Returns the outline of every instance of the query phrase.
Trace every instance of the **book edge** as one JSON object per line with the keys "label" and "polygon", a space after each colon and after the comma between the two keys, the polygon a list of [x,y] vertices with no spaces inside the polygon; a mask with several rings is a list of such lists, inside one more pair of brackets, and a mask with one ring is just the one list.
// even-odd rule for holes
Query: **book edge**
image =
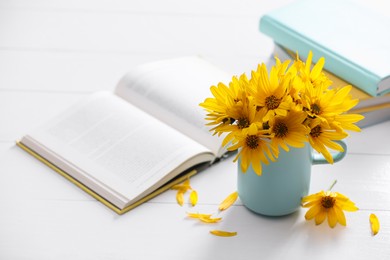
{"label": "book edge", "polygon": [[28,147],[18,140],[16,141],[16,145],[53,170],[88,194],[119,215],[121,215],[131,210],[155,197],[165,191],[169,189],[173,186],[198,173],[196,169],[191,170],[178,178],[176,178],[162,186],[146,196],[139,200],[121,209],[116,206],[82,183],[58,167],[34,151]]}
{"label": "book edge", "polygon": [[[327,65],[332,64],[340,72],[340,67],[342,72],[340,73],[345,75],[338,75],[344,78],[359,88],[373,96],[377,96],[383,93],[379,91],[379,84],[382,79],[358,65],[347,60],[338,54],[319,44],[290,28],[281,23],[268,14],[267,14],[260,18],[260,25],[259,27],[260,31],[269,36],[277,43],[291,49],[291,45],[295,49],[307,49],[306,52],[310,50],[314,51],[316,56],[328,56]],[[354,71],[354,75],[365,75],[357,80],[351,76],[351,71]],[[348,69],[348,73],[343,73],[343,67]],[[325,68],[329,71],[335,73],[333,69]],[[286,36],[291,39],[293,43],[286,38]],[[285,35],[279,35],[281,31]],[[355,83],[359,81],[360,85]],[[301,47],[295,47],[299,45]]]}

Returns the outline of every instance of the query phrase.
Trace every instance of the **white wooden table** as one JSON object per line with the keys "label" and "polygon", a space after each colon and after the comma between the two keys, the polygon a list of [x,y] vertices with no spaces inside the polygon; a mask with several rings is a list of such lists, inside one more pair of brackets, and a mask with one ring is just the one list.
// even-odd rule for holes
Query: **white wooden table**
{"label": "white wooden table", "polygon": [[[305,209],[286,217],[268,218],[251,213],[239,201],[222,215],[224,221],[212,225],[202,224],[185,217],[185,211],[215,212],[219,203],[236,188],[236,165],[229,161],[222,162],[192,178],[192,186],[199,192],[199,205],[193,210],[187,205],[180,207],[176,204],[174,191],[168,191],[123,216],[117,215],[54,172],[15,146],[14,141],[40,123],[55,115],[85,95],[97,90],[113,89],[120,77],[131,67],[149,61],[186,55],[202,55],[234,75],[255,68],[257,63],[268,59],[273,49],[273,42],[258,31],[258,22],[263,13],[287,3],[291,0],[274,1],[258,0],[239,1],[229,0],[207,1],[158,0],[116,1],[100,0],[56,1],[0,0],[0,259],[229,259],[333,259],[390,259],[390,121],[364,129],[362,133],[354,133],[347,140],[349,151],[347,157],[338,164],[313,167],[311,193],[326,189],[335,178],[339,181],[334,189],[350,197],[361,210],[347,214],[347,227],[330,228],[325,224],[318,226],[304,220]],[[381,221],[381,230],[376,237],[371,236],[368,217],[370,213],[375,213]],[[209,234],[210,229],[221,229],[239,232],[236,237],[226,238],[216,237]]]}

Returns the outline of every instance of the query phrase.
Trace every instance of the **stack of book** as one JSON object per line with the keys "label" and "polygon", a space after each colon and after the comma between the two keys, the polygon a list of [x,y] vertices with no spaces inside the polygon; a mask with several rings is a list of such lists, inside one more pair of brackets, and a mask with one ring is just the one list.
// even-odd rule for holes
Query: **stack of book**
{"label": "stack of book", "polygon": [[358,124],[363,127],[382,122],[390,119],[390,38],[389,34],[385,33],[390,26],[390,19],[376,10],[358,3],[344,0],[301,0],[271,12],[263,16],[260,21],[260,31],[274,39],[275,45],[274,55],[282,59],[291,59],[298,53],[301,59],[305,60],[310,50],[313,52],[313,63],[321,57],[325,57],[325,71],[332,80],[335,87],[348,84],[353,86],[352,95],[360,100],[359,104],[350,112],[363,114],[366,118]]}

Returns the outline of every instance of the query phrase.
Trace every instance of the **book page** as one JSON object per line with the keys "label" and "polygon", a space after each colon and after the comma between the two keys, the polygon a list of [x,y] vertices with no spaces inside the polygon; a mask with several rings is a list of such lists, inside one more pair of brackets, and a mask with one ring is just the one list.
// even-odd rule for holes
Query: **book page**
{"label": "book page", "polygon": [[198,57],[185,57],[181,58],[160,61],[139,66],[130,71],[119,83],[115,91],[117,95],[121,97],[157,118],[165,122],[210,149],[219,157],[225,152],[221,147],[222,137],[212,136],[209,130],[210,128],[205,126],[206,122],[205,120],[206,112],[198,105],[207,98],[211,96],[210,87],[216,85],[220,82],[227,84],[231,79],[228,74],[214,66],[210,63]]}
{"label": "book page", "polygon": [[152,190],[167,181],[175,175],[195,164],[213,160],[211,152],[205,147],[195,142],[186,136],[171,128],[116,96],[107,92],[100,92],[89,97],[84,101],[24,138],[22,142],[100,194],[121,207],[143,194]]}

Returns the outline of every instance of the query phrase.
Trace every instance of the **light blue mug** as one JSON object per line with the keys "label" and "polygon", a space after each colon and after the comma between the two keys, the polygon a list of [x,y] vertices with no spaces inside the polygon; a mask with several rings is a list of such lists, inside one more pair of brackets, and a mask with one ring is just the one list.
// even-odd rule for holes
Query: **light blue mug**
{"label": "light blue mug", "polygon": [[[289,214],[294,212],[300,208],[302,198],[308,194],[310,185],[311,170],[311,166],[315,164],[328,164],[327,160],[320,154],[314,153],[310,145],[307,142],[303,148],[291,148],[288,153],[281,148],[279,156],[275,162],[270,162],[268,165],[262,164],[262,175],[258,176],[250,165],[245,173],[243,173],[240,166],[240,161],[238,161],[238,193],[240,199],[246,207],[255,212],[263,215],[272,216],[280,216]],[[339,152],[332,154],[335,163],[342,160],[346,154],[347,148],[345,142],[339,141],[337,142],[344,148],[344,152]]]}

